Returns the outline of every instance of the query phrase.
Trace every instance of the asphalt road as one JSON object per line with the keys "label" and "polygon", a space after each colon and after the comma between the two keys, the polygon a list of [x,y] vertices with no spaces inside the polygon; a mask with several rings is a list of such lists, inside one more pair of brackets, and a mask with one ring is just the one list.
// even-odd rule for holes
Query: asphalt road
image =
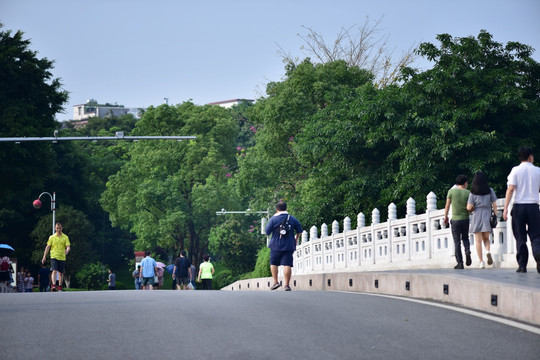
{"label": "asphalt road", "polygon": [[398,299],[355,293],[302,291],[246,292],[222,291],[133,291],[121,291],[0,294],[0,359],[183,359],[187,358],[208,359],[487,359],[540,359],[540,335],[514,327],[452,310]]}

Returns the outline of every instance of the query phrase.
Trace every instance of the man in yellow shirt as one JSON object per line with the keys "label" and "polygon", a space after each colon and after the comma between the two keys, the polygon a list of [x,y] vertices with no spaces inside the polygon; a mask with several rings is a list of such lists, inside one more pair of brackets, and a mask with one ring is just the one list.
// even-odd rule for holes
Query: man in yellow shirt
{"label": "man in yellow shirt", "polygon": [[[49,237],[45,251],[42,260],[42,264],[45,263],[47,255],[50,250],[51,256],[51,264],[53,284],[51,290],[53,291],[62,290],[63,274],[64,273],[66,256],[70,250],[70,244],[68,236],[62,233],[63,227],[61,223],[57,222],[55,226],[55,233]],[[58,284],[54,283],[57,278],[58,280]]]}

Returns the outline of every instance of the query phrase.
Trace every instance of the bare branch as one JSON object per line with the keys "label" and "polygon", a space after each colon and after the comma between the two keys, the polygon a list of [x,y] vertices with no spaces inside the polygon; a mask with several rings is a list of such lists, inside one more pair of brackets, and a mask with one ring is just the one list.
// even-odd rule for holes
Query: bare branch
{"label": "bare branch", "polygon": [[[372,24],[367,16],[364,24],[360,26],[354,25],[347,28],[343,26],[332,43],[326,42],[322,34],[307,26],[302,26],[308,33],[298,35],[305,43],[300,49],[316,62],[325,63],[343,59],[350,66],[355,66],[370,71],[374,76],[376,85],[382,87],[397,83],[400,69],[411,64],[415,58],[413,45],[396,61],[392,58],[392,52],[388,50],[387,46],[389,35],[381,34],[380,28],[383,18],[376,19]],[[279,52],[284,61],[295,64],[297,60],[293,60],[292,56],[280,47]]]}

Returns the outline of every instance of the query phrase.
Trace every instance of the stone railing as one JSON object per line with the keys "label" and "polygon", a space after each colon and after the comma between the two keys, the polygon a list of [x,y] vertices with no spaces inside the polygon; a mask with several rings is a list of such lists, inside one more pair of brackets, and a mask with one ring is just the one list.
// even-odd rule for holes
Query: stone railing
{"label": "stone railing", "polygon": [[[304,274],[337,272],[391,270],[452,267],[456,264],[454,254],[454,245],[450,227],[444,224],[444,209],[436,209],[437,196],[432,192],[427,195],[427,211],[423,214],[416,214],[416,203],[411,197],[407,202],[407,216],[398,220],[396,207],[393,203],[388,206],[388,218],[386,222],[381,223],[379,209],[372,210],[372,225],[366,225],[365,215],[361,212],[357,217],[357,229],[351,229],[351,220],[347,216],[343,221],[343,229],[341,233],[338,221],[333,221],[330,235],[326,224],[322,224],[320,238],[316,226],[311,227],[309,234],[304,230],[294,255],[293,274]],[[493,267],[511,267],[516,266],[514,241],[508,223],[500,220],[505,199],[497,199],[499,222],[491,237],[491,250],[494,260]],[[471,249],[473,261],[472,267],[477,266],[479,260],[476,255],[474,236],[470,233]]]}

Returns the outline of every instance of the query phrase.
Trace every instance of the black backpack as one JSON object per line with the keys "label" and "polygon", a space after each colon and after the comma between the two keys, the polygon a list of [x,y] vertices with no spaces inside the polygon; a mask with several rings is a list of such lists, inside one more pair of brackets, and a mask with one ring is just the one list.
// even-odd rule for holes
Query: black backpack
{"label": "black backpack", "polygon": [[285,217],[279,225],[278,228],[280,236],[280,238],[287,235],[292,229],[292,225],[289,223],[290,217],[290,215],[287,215],[287,217]]}

